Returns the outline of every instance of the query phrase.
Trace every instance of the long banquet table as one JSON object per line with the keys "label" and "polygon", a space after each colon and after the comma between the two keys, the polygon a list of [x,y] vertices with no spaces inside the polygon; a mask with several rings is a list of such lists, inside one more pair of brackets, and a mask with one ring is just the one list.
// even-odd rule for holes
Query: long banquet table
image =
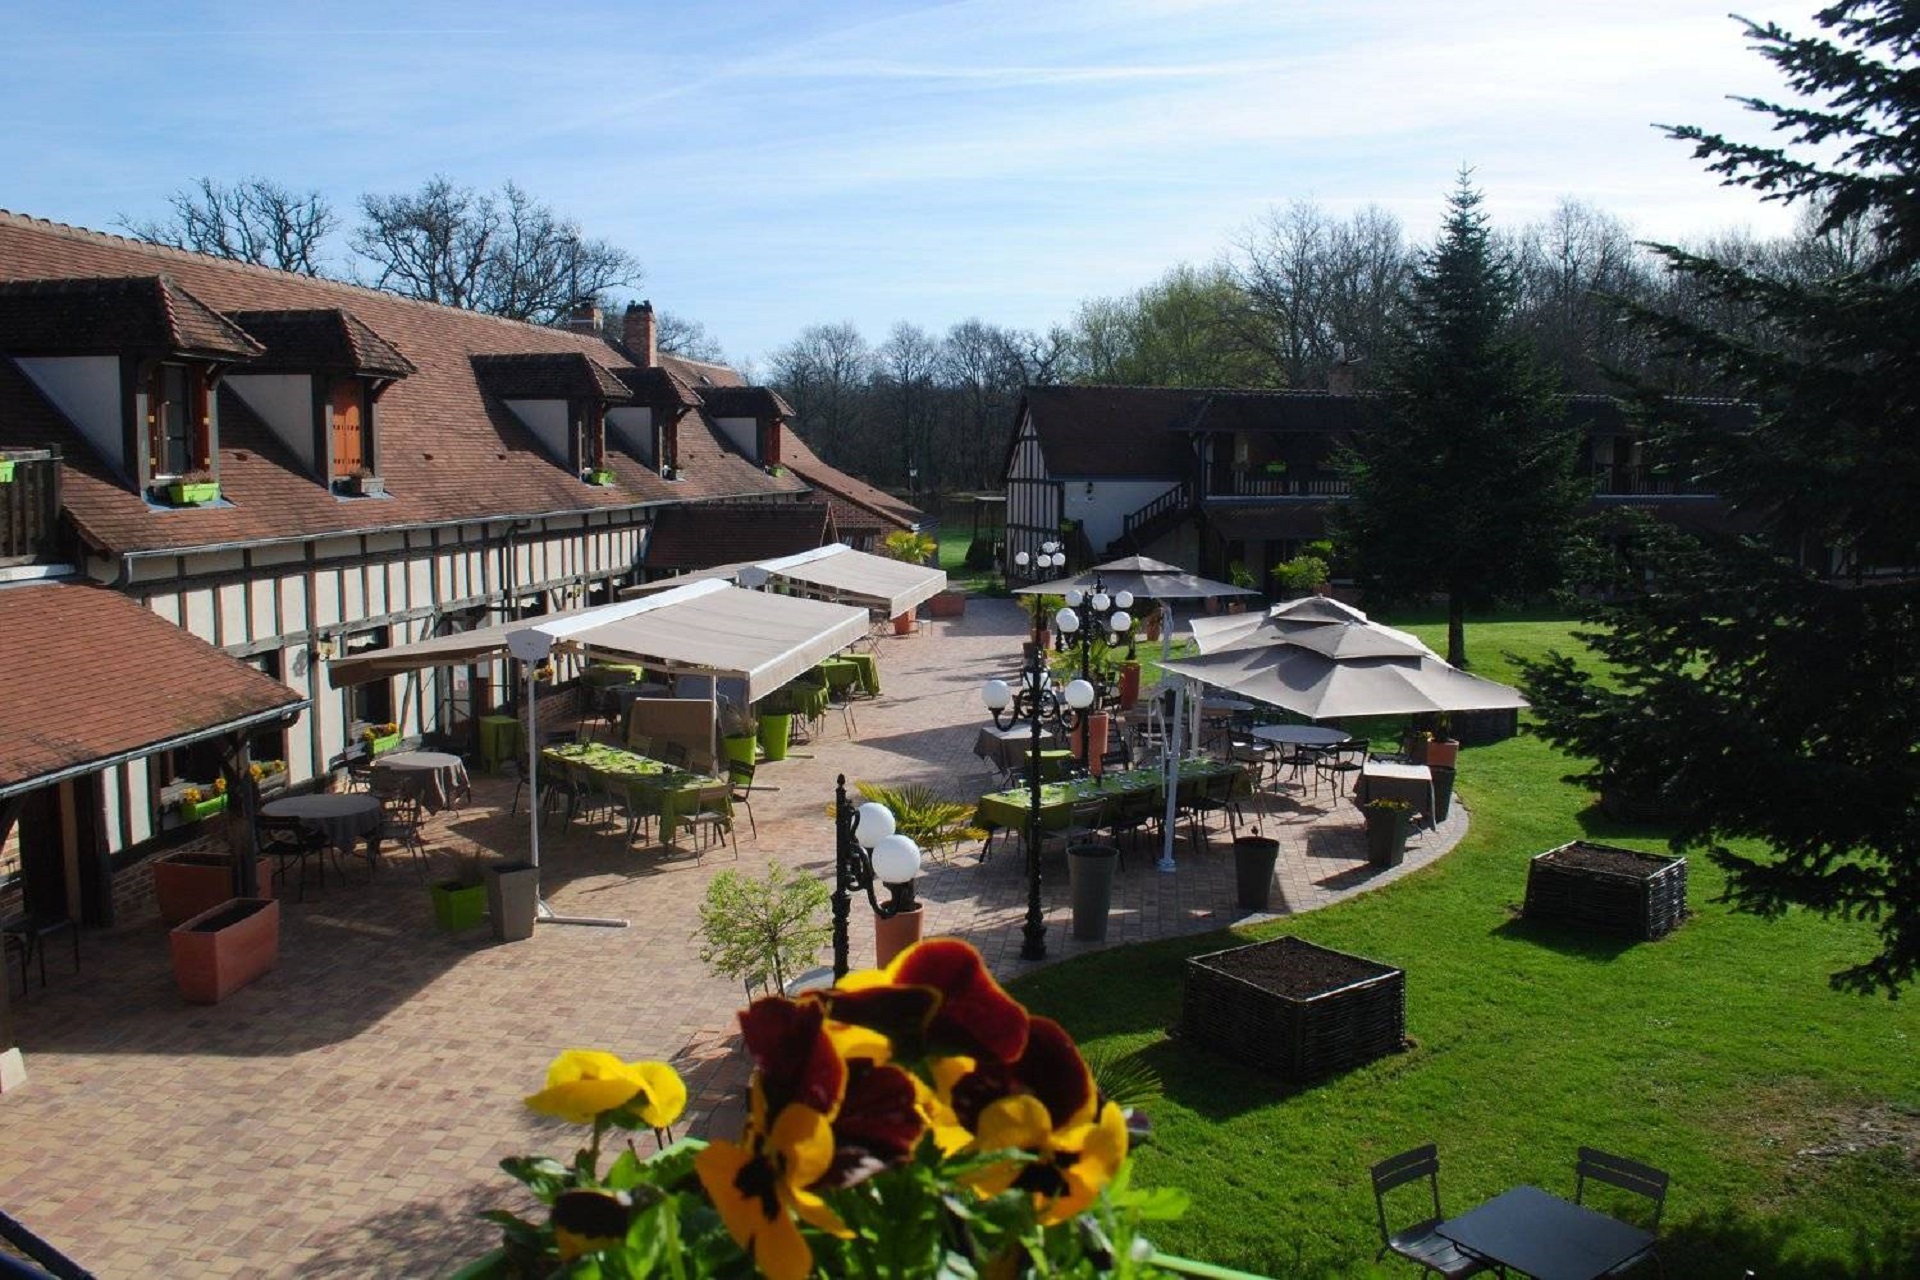
{"label": "long banquet table", "polygon": [[[670,840],[680,817],[699,809],[701,793],[727,787],[727,779],[691,772],[626,749],[600,743],[566,743],[544,749],[542,758],[575,779],[584,774],[596,775],[605,788],[637,797],[659,814],[662,836]],[[732,809],[730,797],[724,800],[716,796],[713,801],[730,814]]]}
{"label": "long banquet table", "polygon": [[[1082,779],[1044,784],[1041,789],[1041,822],[1043,830],[1052,830],[1067,826],[1075,803],[1102,797],[1111,798],[1161,792],[1165,778],[1158,766],[1106,774],[1102,779]],[[1022,786],[981,796],[973,822],[980,827],[1023,827],[1029,818],[1031,797],[1027,787]],[[1183,794],[1190,793],[1209,780],[1225,775],[1233,775],[1235,796],[1251,794],[1251,782],[1247,771],[1236,765],[1200,758],[1181,761],[1178,786]]]}

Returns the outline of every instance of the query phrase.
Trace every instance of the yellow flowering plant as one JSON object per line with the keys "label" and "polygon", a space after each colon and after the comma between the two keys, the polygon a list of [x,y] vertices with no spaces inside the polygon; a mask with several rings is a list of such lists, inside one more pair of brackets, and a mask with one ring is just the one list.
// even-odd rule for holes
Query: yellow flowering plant
{"label": "yellow flowering plant", "polygon": [[1029,1013],[997,985],[971,946],[937,938],[908,949],[885,969],[854,974],[831,990],[758,999],[739,1015],[744,1045],[754,1064],[745,1123],[738,1139],[681,1139],[644,1158],[631,1142],[602,1170],[602,1139],[612,1129],[665,1128],[679,1117],[686,1091],[669,1067],[571,1049],[550,1067],[546,1088],[526,1100],[538,1112],[590,1127],[588,1141],[571,1162],[516,1157],[502,1163],[544,1206],[544,1218],[497,1211],[486,1216],[504,1229],[501,1247],[457,1273],[464,1280],[534,1277],[752,1276],[796,1280],[812,1275],[859,1277],[988,1276],[1161,1276],[1138,1226],[1183,1212],[1185,1195],[1130,1187],[1128,1116],[1096,1087],[1092,1071],[1063,1028]]}

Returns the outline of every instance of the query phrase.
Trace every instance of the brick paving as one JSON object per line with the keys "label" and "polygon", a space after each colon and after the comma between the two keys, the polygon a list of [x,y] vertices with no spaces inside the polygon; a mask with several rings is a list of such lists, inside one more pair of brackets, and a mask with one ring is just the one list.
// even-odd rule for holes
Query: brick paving
{"label": "brick paving", "polygon": [[[753,805],[759,836],[701,859],[631,849],[607,827],[550,825],[542,840],[545,894],[560,914],[628,918],[629,929],[542,926],[527,944],[495,945],[485,929],[454,936],[434,930],[422,871],[403,862],[284,902],[279,967],[217,1007],[185,1006],[174,992],[163,927],[153,918],[85,938],[79,975],[55,952],[48,988],[14,1007],[30,1083],[0,1100],[0,1205],[101,1276],[433,1275],[485,1249],[492,1233],[473,1213],[516,1200],[496,1161],[522,1151],[567,1155],[568,1128],[536,1119],[519,1104],[559,1048],[588,1046],[674,1061],[690,1081],[690,1132],[730,1132],[747,1075],[731,1027],[741,990],[704,972],[692,934],[705,884],[721,869],[778,861],[831,878],[833,778],[925,783],[963,800],[998,785],[972,752],[981,680],[1015,667],[1025,617],[1011,602],[973,600],[966,616],[879,643],[884,695],[855,705],[858,737],[848,740],[838,711],[803,757],[763,766]],[[1438,858],[1465,833],[1464,806],[1436,833],[1417,834],[1400,869],[1369,868],[1358,813],[1348,804],[1259,797],[1248,815],[1282,844],[1275,910],[1298,913],[1382,884]],[[1206,853],[1180,846],[1177,873],[1156,872],[1149,849],[1125,857],[1106,944],[1072,942],[1064,869],[1051,862],[1045,890],[1051,957],[1238,924],[1232,862],[1221,839]],[[1020,855],[997,845],[984,863],[973,845],[929,866],[919,883],[928,930],[973,941],[1004,980],[1032,967],[1018,958],[1027,892]],[[477,849],[524,855],[526,816],[510,817],[511,783],[477,778],[475,803],[431,824],[435,861]],[[853,963],[871,963],[873,933],[866,907],[855,904]]]}

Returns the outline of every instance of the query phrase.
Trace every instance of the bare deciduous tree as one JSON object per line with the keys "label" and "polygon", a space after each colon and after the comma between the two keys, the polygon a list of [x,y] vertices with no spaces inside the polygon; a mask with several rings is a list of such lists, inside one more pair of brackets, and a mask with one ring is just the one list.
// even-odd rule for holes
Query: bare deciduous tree
{"label": "bare deciduous tree", "polygon": [[139,240],[316,277],[324,275],[323,245],[339,223],[329,204],[317,190],[298,193],[267,179],[253,176],[228,186],[204,176],[193,187],[177,190],[167,198],[172,214],[165,220],[134,221],[122,215],[118,223]]}
{"label": "bare deciduous tree", "polygon": [[726,358],[722,346],[700,321],[673,313],[661,311],[656,319],[656,345],[658,352],[703,362],[724,363]]}
{"label": "bare deciduous tree", "polygon": [[568,315],[578,300],[637,283],[642,275],[637,260],[608,241],[583,239],[579,227],[509,182],[497,196],[457,187],[444,177],[434,177],[413,194],[362,196],[362,221],[352,235],[352,247],[377,270],[373,285],[407,297],[547,324]]}

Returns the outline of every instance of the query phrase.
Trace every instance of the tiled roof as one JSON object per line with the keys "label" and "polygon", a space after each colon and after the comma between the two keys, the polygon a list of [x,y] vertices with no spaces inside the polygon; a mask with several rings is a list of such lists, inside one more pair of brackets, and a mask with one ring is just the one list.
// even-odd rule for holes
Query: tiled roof
{"label": "tiled roof", "polygon": [[821,461],[791,427],[785,433],[781,456],[784,464],[795,474],[815,488],[880,520],[887,531],[913,528],[927,523],[927,513],[866,482],[853,477]]}
{"label": "tiled roof", "polygon": [[775,477],[727,446],[712,425],[695,413],[683,420],[679,432],[680,481],[668,482],[641,461],[613,452],[614,485],[591,486],[554,462],[508,408],[481,390],[470,359],[475,355],[539,352],[586,356],[617,374],[622,358],[600,338],[397,298],[368,289],[219,260],[0,212],[0,278],[29,279],[168,275],[207,307],[223,311],[348,310],[416,366],[417,372],[394,383],[380,400],[381,466],[389,498],[342,499],[308,476],[264,431],[230,425],[247,417],[230,394],[223,397],[219,468],[224,504],[189,510],[157,510],[125,485],[118,459],[104,459],[71,427],[49,437],[49,406],[0,358],[0,446],[60,444],[68,460],[63,497],[69,516],[95,546],[116,553],[278,540],[467,520],[802,492],[807,486],[795,476]]}
{"label": "tiled roof", "polygon": [[702,398],[682,379],[669,370],[661,367],[621,367],[614,371],[626,387],[631,391],[635,402],[651,408],[686,410],[700,408]]}
{"label": "tiled roof", "polygon": [[1190,418],[1200,406],[1200,393],[1186,389],[1100,386],[1036,386],[1026,388],[1016,422],[1029,413],[1040,439],[1049,474],[1055,477],[1136,477],[1175,480],[1187,474],[1194,466],[1188,441],[1173,428]]}
{"label": "tiled roof", "polygon": [[5,660],[0,662],[0,791],[63,770],[134,752],[304,701],[288,687],[230,657],[118,592],[90,585],[56,583],[0,587],[0,636],[5,636]]}
{"label": "tiled roof", "polygon": [[350,312],[340,308],[325,309],[233,312],[227,316],[267,349],[264,355],[248,364],[247,371],[340,372],[389,377],[404,377],[417,370],[399,351]]}
{"label": "tiled roof", "polygon": [[126,350],[242,360],[261,354],[262,346],[167,275],[148,274],[98,279],[17,279],[0,285],[0,349],[11,353],[78,355]]}
{"label": "tiled roof", "polygon": [[665,509],[656,516],[643,564],[649,570],[691,570],[726,564],[756,561],[810,550],[834,542],[838,534],[826,502],[808,500],[798,502],[706,505]]}
{"label": "tiled roof", "polygon": [[697,391],[710,387],[734,387],[746,385],[745,379],[738,371],[724,364],[696,360],[662,353],[657,356],[657,363]]}
{"label": "tiled roof", "polygon": [[748,386],[710,386],[698,389],[697,393],[708,412],[717,417],[794,418],[794,411],[778,393],[769,388]]}
{"label": "tiled roof", "polygon": [[505,399],[604,399],[623,403],[632,397],[627,385],[599,362],[582,352],[560,353],[526,353],[474,355],[471,360],[482,388]]}

